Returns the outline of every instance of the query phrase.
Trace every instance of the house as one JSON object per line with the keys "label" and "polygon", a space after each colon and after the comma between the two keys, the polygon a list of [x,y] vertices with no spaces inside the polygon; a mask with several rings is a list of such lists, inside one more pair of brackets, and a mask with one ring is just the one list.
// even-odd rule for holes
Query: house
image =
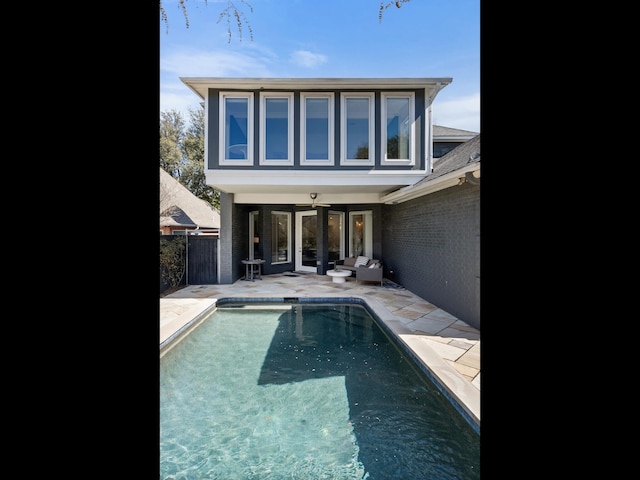
{"label": "house", "polygon": [[[474,327],[480,328],[479,272],[480,138],[478,134],[437,159],[433,153],[435,128],[432,124],[432,111],[437,94],[451,82],[452,78],[248,78],[184,77],[180,80],[202,99],[205,110],[205,182],[220,192],[220,244],[219,283],[233,283],[244,274],[243,259],[264,258],[263,275],[292,271],[325,274],[337,260],[350,256],[365,256],[383,261],[384,275]],[[466,139],[472,132],[440,130],[442,143]]]}
{"label": "house", "polygon": [[479,133],[437,125],[433,125],[433,158],[436,159],[441,157],[457,146],[469,140]]}
{"label": "house", "polygon": [[181,183],[160,167],[160,233],[165,235],[176,234],[199,234],[218,235],[220,226],[220,213],[207,202],[195,196]]}

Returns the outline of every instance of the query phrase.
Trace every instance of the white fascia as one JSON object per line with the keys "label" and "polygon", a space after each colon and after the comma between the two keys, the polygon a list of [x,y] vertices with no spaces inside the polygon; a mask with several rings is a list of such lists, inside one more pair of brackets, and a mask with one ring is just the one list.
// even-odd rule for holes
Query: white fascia
{"label": "white fascia", "polygon": [[303,171],[299,170],[255,170],[206,170],[205,173],[207,185],[213,184],[220,185],[228,184],[235,185],[254,185],[258,186],[277,185],[292,185],[296,186],[305,185],[317,185],[352,186],[365,185],[412,185],[426,176],[426,170],[372,170],[364,171],[360,170],[321,172],[314,170]]}
{"label": "white fascia", "polygon": [[181,81],[199,97],[205,100],[209,88],[226,89],[266,90],[275,88],[280,89],[328,89],[337,90],[360,89],[388,89],[399,88],[404,89],[425,88],[431,102],[440,90],[452,82],[452,77],[416,78],[244,78],[222,77],[180,77]]}
{"label": "white fascia", "polygon": [[468,171],[475,176],[473,177],[480,178],[480,163],[475,163],[466,166],[460,169],[432,180],[423,182],[416,185],[410,185],[390,193],[381,197],[381,202],[387,204],[395,204],[400,203],[429,194],[464,183],[463,179]]}

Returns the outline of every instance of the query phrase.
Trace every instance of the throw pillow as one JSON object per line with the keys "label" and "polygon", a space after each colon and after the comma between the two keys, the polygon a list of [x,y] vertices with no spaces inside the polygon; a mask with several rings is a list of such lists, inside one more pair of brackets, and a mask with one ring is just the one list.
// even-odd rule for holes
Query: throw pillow
{"label": "throw pillow", "polygon": [[368,263],[369,259],[368,257],[364,256],[358,256],[355,262],[354,267],[357,267],[364,266]]}

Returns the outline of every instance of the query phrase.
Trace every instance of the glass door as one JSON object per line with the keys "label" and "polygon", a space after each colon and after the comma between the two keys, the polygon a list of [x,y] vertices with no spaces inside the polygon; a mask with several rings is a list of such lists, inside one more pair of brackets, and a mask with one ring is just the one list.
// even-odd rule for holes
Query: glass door
{"label": "glass door", "polygon": [[373,243],[372,234],[372,211],[366,211],[354,212],[349,212],[349,250],[350,256],[355,257],[362,255],[372,258],[372,247]]}
{"label": "glass door", "polygon": [[259,218],[259,211],[253,211],[249,213],[249,259],[252,260],[262,258],[260,252],[260,241]]}
{"label": "glass door", "polygon": [[343,226],[344,224],[344,212],[333,211],[329,211],[328,224],[328,252],[329,268],[334,268],[336,260],[345,258],[344,251],[345,253],[344,230]]}
{"label": "glass door", "polygon": [[304,211],[296,212],[296,225],[295,270],[297,271],[317,272],[317,250],[316,246],[317,236],[317,210]]}

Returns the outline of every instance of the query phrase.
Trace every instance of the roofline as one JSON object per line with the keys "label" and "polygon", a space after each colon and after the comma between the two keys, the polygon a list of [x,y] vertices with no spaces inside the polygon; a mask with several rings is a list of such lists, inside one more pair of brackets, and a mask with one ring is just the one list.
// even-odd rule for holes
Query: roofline
{"label": "roofline", "polygon": [[[467,172],[472,174],[480,171],[480,161],[464,166],[464,167],[429,181],[421,182],[404,187],[381,197],[381,202],[387,204],[397,204],[439,191],[450,187],[460,185],[467,182],[464,179]],[[474,175],[475,179],[480,177]]]}
{"label": "roofline", "polygon": [[459,141],[463,140],[465,141],[470,140],[475,137],[477,133],[472,134],[458,135],[433,135],[433,139],[438,142],[455,141]]}
{"label": "roofline", "polygon": [[437,87],[436,93],[453,81],[452,77],[402,78],[279,78],[250,78],[244,77],[240,78],[226,77],[179,77],[182,82],[202,99],[206,99],[206,92],[207,88],[230,89],[253,89],[257,90],[270,88],[307,89],[313,88],[332,89],[357,89],[368,88],[372,89],[409,88],[420,88]]}

